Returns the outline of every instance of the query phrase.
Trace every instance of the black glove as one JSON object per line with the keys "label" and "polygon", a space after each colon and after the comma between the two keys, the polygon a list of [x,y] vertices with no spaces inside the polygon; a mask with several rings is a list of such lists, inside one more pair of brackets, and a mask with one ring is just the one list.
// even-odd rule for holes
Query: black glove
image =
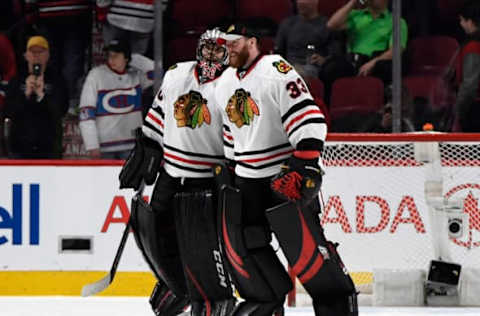
{"label": "black glove", "polygon": [[288,161],[287,165],[283,165],[280,173],[272,179],[271,184],[272,190],[279,195],[282,199],[294,202],[299,202],[303,205],[307,205],[317,196],[321,186],[322,180],[322,171],[318,164],[319,156],[319,152],[315,151],[295,151]]}
{"label": "black glove", "polygon": [[144,136],[140,127],[136,131],[136,143],[129,156],[126,160],[119,175],[120,185],[120,189],[127,188],[132,188],[137,191],[143,178],[148,186],[154,183],[160,168],[163,155],[163,151],[158,143]]}

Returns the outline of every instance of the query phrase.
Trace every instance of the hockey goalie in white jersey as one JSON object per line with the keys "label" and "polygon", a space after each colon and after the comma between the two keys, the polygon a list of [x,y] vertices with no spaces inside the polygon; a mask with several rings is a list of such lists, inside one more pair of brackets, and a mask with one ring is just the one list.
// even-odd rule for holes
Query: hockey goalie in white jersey
{"label": "hockey goalie in white jersey", "polygon": [[223,264],[223,257],[218,240],[216,225],[216,190],[211,166],[224,160],[222,119],[219,107],[215,105],[214,94],[218,78],[228,66],[228,56],[224,40],[219,37],[221,33],[216,29],[206,31],[199,40],[196,61],[177,63],[166,72],[162,85],[144,121],[141,132],[137,132],[137,145],[122,169],[120,180],[122,188],[138,188],[143,179],[148,184],[155,183],[150,205],[153,211],[143,210],[132,211],[132,223],[137,244],[159,281],[151,297],[151,304],[156,314],[164,316],[176,315],[190,300],[192,315],[228,315],[235,305],[229,278]]}
{"label": "hockey goalie in white jersey", "polygon": [[323,170],[321,155],[327,131],[324,115],[313,99],[304,81],[290,64],[278,55],[261,55],[259,48],[261,40],[249,23],[237,23],[228,28],[225,35],[231,66],[220,78],[216,92],[217,103],[222,111],[226,125],[225,142],[230,148],[225,154],[236,163],[234,189],[224,190],[223,199],[221,236],[232,275],[232,280],[244,301],[236,307],[233,316],[262,315],[271,315],[283,305],[286,295],[293,286],[289,276],[270,245],[272,229],[292,269],[312,298],[316,316],[358,316],[355,287],[342,262],[334,244],[325,238],[319,219],[320,208],[318,194],[322,180]]}

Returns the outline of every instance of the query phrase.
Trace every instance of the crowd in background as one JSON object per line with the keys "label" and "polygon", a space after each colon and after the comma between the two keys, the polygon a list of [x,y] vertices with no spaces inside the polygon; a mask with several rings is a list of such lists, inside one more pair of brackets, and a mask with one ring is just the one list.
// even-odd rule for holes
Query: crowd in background
{"label": "crowd in background", "polygon": [[[139,125],[153,97],[153,46],[158,45],[152,37],[155,19],[154,0],[1,0],[0,8],[0,157],[23,159],[53,159],[66,157],[65,122],[77,124],[81,137],[83,158],[123,159],[134,145],[133,129]],[[315,97],[323,100],[332,132],[391,132],[392,120],[391,95],[393,28],[390,0],[286,0],[282,1],[216,0],[201,4],[186,0],[164,1],[163,40],[165,69],[176,62],[194,59],[196,41],[199,33],[208,27],[226,25],[238,18],[247,19],[265,36],[260,40],[264,53],[279,53],[301,73]],[[435,130],[449,132],[480,132],[478,91],[480,76],[480,4],[469,1],[428,0],[418,1],[402,0],[401,36],[403,81],[402,100],[402,131]]]}

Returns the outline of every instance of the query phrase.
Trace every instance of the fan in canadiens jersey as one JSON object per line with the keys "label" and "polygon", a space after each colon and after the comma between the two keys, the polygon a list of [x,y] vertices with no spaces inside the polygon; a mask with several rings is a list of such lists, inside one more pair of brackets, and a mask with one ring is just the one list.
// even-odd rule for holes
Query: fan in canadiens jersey
{"label": "fan in canadiens jersey", "polygon": [[[120,175],[121,188],[138,188],[142,180],[147,184],[153,184],[158,173],[150,205],[154,212],[137,209],[132,222],[137,242],[144,253],[159,281],[150,300],[156,314],[168,316],[182,310],[186,301],[190,301],[193,315],[227,315],[235,305],[230,280],[223,266],[223,257],[218,241],[216,226],[215,182],[213,177],[212,166],[224,160],[222,119],[219,107],[215,105],[214,93],[219,77],[228,66],[228,56],[225,43],[218,28],[203,33],[199,40],[196,53],[197,61],[183,62],[172,66],[165,74],[162,85],[145,119],[134,150],[125,164]],[[165,162],[160,166],[158,156]]]}
{"label": "fan in canadiens jersey", "polygon": [[[231,67],[224,72],[217,85],[216,98],[226,125],[225,141],[230,149],[225,151],[228,158],[235,161],[235,185],[238,190],[224,197],[224,205],[232,206],[222,208],[222,240],[232,273],[232,279],[241,296],[245,299],[236,309],[238,315],[272,315],[282,306],[286,295],[293,286],[289,276],[270,245],[271,237],[270,228],[274,232],[291,267],[312,298],[316,315],[357,315],[355,289],[332,243],[326,240],[319,222],[320,203],[318,198],[323,172],[321,156],[327,131],[324,115],[313,99],[304,81],[292,66],[279,55],[262,55],[260,51],[261,40],[253,25],[243,21],[230,26],[225,33]],[[242,205],[236,212],[231,211],[238,199]]]}
{"label": "fan in canadiens jersey", "polygon": [[142,91],[153,85],[153,61],[143,56],[136,54],[132,55],[127,41],[114,39],[107,44],[108,59],[106,64],[93,68],[88,74],[81,93],[79,123],[84,144],[90,158],[125,159],[134,146],[135,140],[134,130],[142,125]]}

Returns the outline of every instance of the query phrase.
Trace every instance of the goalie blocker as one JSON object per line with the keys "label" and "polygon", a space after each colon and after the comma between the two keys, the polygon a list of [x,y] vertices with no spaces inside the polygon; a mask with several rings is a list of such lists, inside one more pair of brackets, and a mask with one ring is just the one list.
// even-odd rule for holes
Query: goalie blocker
{"label": "goalie blocker", "polygon": [[313,300],[315,315],[320,316],[358,316],[357,295],[353,281],[349,275],[336,249],[337,245],[325,239],[318,217],[319,204],[317,200],[301,208],[296,203],[286,202],[267,210],[267,218],[293,271]]}

